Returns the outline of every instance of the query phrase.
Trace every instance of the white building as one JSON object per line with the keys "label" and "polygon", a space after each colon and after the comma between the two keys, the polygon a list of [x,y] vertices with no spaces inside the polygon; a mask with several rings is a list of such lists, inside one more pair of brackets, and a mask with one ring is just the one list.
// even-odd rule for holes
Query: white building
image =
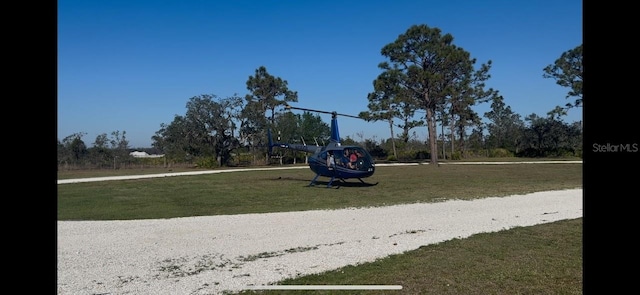
{"label": "white building", "polygon": [[149,155],[148,153],[139,151],[134,151],[130,153],[130,155],[136,158],[159,158],[164,156],[164,154],[160,155]]}

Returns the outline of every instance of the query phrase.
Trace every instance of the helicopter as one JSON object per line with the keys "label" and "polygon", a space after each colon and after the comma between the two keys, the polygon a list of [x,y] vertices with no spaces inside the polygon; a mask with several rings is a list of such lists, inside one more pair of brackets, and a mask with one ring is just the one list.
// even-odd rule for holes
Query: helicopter
{"label": "helicopter", "polygon": [[355,145],[341,146],[337,119],[337,115],[355,118],[361,118],[356,116],[341,114],[334,111],[332,112],[295,107],[286,104],[284,110],[293,110],[291,109],[320,113],[331,114],[331,124],[330,128],[331,132],[330,141],[326,146],[275,142],[272,140],[271,131],[268,130],[269,155],[271,155],[273,147],[283,148],[312,153],[308,158],[308,163],[310,168],[316,175],[311,181],[308,186],[314,186],[320,176],[331,178],[326,187],[331,188],[334,180],[338,179],[345,183],[347,179],[357,178],[361,183],[368,185],[377,185],[378,183],[373,184],[367,183],[361,179],[374,175],[375,169],[375,162],[373,158],[364,148]]}

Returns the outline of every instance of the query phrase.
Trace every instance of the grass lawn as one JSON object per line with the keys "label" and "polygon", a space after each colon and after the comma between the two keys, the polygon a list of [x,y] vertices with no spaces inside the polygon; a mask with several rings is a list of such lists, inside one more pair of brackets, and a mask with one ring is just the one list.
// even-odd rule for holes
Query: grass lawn
{"label": "grass lawn", "polygon": [[[299,169],[228,173],[83,183],[58,185],[58,220],[120,220],[306,210],[377,206],[421,202],[438,202],[453,199],[468,199],[529,193],[539,191],[582,188],[582,164],[547,164],[379,166],[372,177],[365,179],[369,183],[379,183],[374,186],[361,185],[357,180],[351,180],[337,188],[325,188],[326,180],[321,178],[317,186],[307,187],[314,174],[308,169]],[[583,294],[582,218],[527,227],[521,227],[494,233],[478,234],[465,239],[455,239],[361,265],[344,267],[333,271],[286,280],[280,283],[290,285],[401,285],[403,290],[374,291],[247,291],[242,294],[507,294]],[[59,173],[59,179],[75,178],[79,175],[77,171],[72,174]],[[108,176],[85,173],[85,177]],[[180,171],[159,171],[165,173]]]}
{"label": "grass lawn", "polygon": [[538,191],[582,188],[582,164],[511,164],[507,165],[429,165],[377,167],[374,176],[364,179],[369,183],[379,183],[374,186],[362,185],[358,180],[350,179],[336,188],[328,189],[325,185],[329,179],[320,178],[316,187],[307,187],[314,174],[308,169],[298,169],[267,171],[249,171],[229,173],[97,182],[58,185],[58,220],[121,220],[270,212],[376,206],[421,202],[434,202],[452,199],[468,199],[529,193]]}

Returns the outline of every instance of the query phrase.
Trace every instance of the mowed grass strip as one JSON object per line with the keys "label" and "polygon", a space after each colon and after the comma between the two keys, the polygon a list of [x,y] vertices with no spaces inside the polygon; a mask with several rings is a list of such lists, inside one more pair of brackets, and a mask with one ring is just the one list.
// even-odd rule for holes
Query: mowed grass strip
{"label": "mowed grass strip", "polygon": [[315,174],[308,169],[275,170],[271,171],[249,171],[201,175],[95,182],[58,185],[58,220],[118,220],[147,219],[253,213],[378,206],[408,203],[445,201],[451,199],[467,199],[528,193],[540,191],[582,188],[582,164],[544,164],[479,165],[430,165],[377,167],[374,176],[362,179],[369,183],[379,183],[374,186],[363,185],[356,179],[350,179],[345,183],[336,181],[333,188],[326,188],[328,178],[319,178],[316,187],[307,187]]}
{"label": "mowed grass strip", "polygon": [[[76,170],[57,170],[57,179],[61,180],[64,179],[89,178],[97,177],[120,176],[151,174],[161,174],[185,172],[202,171],[207,171],[212,169],[206,169],[183,167],[173,167],[169,168],[157,167],[150,167],[146,168],[137,168],[115,169],[98,169]],[[225,167],[214,169],[217,170],[224,170],[237,169],[239,168]],[[258,168],[266,168],[269,166],[261,166]]]}
{"label": "mowed grass strip", "polygon": [[[582,218],[578,218],[528,227],[519,227],[494,233],[482,233],[463,239],[455,239],[395,255],[369,263],[345,267],[332,271],[285,280],[276,285],[401,285],[403,290],[377,291],[363,291],[349,290],[348,294],[478,294],[510,295],[517,294],[583,294]],[[239,294],[347,294],[344,291],[315,290],[317,291],[271,290],[269,291],[244,291]]]}

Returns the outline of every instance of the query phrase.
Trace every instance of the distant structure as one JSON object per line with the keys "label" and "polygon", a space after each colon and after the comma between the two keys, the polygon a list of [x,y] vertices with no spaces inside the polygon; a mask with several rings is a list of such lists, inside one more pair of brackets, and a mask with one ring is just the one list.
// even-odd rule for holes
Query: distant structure
{"label": "distant structure", "polygon": [[164,157],[164,154],[159,155],[153,154],[155,155],[149,155],[148,153],[140,151],[132,151],[134,152],[130,152],[129,156],[130,155],[136,158],[157,158]]}

